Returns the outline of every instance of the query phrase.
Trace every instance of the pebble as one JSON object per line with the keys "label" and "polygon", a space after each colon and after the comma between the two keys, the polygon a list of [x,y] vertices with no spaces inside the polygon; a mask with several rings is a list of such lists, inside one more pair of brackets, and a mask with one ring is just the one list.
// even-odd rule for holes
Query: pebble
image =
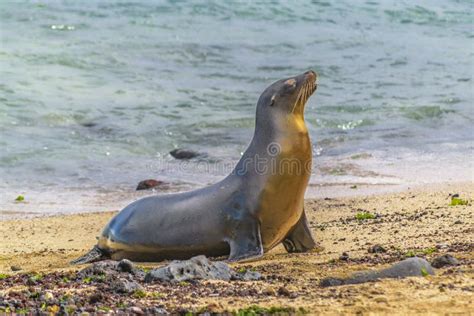
{"label": "pebble", "polygon": [[371,253],[385,253],[388,251],[380,245],[379,244],[375,244],[377,245],[374,245],[368,249],[368,252]]}
{"label": "pebble", "polygon": [[262,292],[262,294],[270,296],[274,296],[276,295],[276,291],[271,287],[266,287]]}
{"label": "pebble", "polygon": [[349,254],[347,252],[343,252],[339,258],[339,260],[345,261],[349,260]]}
{"label": "pebble", "polygon": [[18,271],[22,270],[22,268],[18,266],[14,265],[13,265],[10,267],[12,271]]}
{"label": "pebble", "polygon": [[44,300],[49,301],[53,300],[54,299],[54,295],[50,292],[45,292],[43,296],[44,298]]}
{"label": "pebble", "polygon": [[291,292],[285,287],[280,287],[278,290],[278,294],[280,295],[289,297],[291,294]]}
{"label": "pebble", "polygon": [[126,279],[122,278],[120,278],[113,281],[110,286],[113,291],[118,293],[122,293],[129,294],[139,290],[143,290],[143,288],[141,285],[134,281],[130,281]]}
{"label": "pebble", "polygon": [[128,311],[134,314],[141,315],[145,314],[144,313],[143,310],[139,307],[134,306],[129,308],[128,307]]}

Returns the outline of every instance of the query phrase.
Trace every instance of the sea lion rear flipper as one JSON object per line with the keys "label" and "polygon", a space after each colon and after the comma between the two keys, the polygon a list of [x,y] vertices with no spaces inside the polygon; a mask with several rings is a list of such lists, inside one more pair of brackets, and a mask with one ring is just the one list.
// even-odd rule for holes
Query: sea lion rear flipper
{"label": "sea lion rear flipper", "polygon": [[82,256],[70,262],[70,264],[82,264],[94,262],[102,260],[108,258],[108,257],[105,252],[96,245],[89,252]]}
{"label": "sea lion rear flipper", "polygon": [[316,244],[312,235],[306,217],[304,210],[300,219],[287,236],[283,241],[284,248],[290,253],[295,252],[305,252],[315,248]]}
{"label": "sea lion rear flipper", "polygon": [[264,252],[261,239],[260,229],[260,225],[257,220],[252,218],[253,219],[244,220],[240,223],[237,229],[233,238],[228,240],[230,247],[230,254],[228,260],[231,261],[239,261],[258,257],[262,256]]}

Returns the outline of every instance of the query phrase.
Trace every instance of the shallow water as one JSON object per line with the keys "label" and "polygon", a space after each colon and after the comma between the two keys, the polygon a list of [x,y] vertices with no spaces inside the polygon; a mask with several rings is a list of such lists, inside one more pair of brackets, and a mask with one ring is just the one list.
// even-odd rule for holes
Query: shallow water
{"label": "shallow water", "polygon": [[[31,2],[1,1],[0,92],[0,204],[3,209],[59,209],[65,212],[71,209],[90,210],[92,204],[115,206],[132,197],[137,182],[146,178],[155,178],[172,183],[165,191],[188,189],[216,181],[230,171],[252,136],[256,101],[263,89],[275,80],[313,69],[319,73],[319,89],[306,106],[306,118],[314,146],[314,168],[313,185],[354,184],[403,184],[474,180],[473,154],[474,122],[472,73],[473,67],[473,15],[470,1],[386,1],[297,1],[234,2],[166,1],[152,4],[145,0],[126,2],[71,1]],[[173,148],[188,148],[208,154],[205,159],[182,164],[167,154]],[[17,194],[24,194],[28,203],[13,203]]]}

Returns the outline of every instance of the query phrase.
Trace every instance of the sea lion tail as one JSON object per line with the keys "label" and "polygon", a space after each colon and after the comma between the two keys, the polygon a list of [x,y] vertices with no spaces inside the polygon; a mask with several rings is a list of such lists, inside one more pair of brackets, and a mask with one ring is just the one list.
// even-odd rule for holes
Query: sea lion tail
{"label": "sea lion tail", "polygon": [[89,252],[82,256],[76,259],[71,261],[70,264],[76,265],[77,264],[82,264],[94,262],[99,261],[105,259],[109,257],[105,252],[96,245],[89,251]]}

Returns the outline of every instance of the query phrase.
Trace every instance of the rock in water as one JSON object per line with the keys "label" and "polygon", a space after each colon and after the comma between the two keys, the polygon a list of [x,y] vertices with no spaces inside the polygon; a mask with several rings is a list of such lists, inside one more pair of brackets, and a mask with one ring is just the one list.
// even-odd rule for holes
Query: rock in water
{"label": "rock in water", "polygon": [[170,150],[170,155],[174,157],[176,159],[191,159],[199,156],[201,155],[197,152],[191,150],[179,149],[175,149],[171,151]]}
{"label": "rock in water", "polygon": [[213,279],[229,281],[230,280],[258,280],[262,277],[258,272],[246,271],[243,273],[238,273],[231,269],[226,263],[218,261],[216,262],[212,262],[202,255],[183,261],[175,260],[168,265],[160,268],[154,269],[145,275],[145,282],[162,281],[168,281],[178,282],[199,279]]}
{"label": "rock in water", "polygon": [[413,276],[417,276],[434,275],[434,271],[429,262],[422,258],[415,257],[413,258],[409,258],[394,264],[388,268],[376,271],[367,271],[356,273],[346,279],[332,278],[328,278],[321,280],[320,285],[324,287],[331,286],[351,284],[358,284],[385,278],[403,278]]}
{"label": "rock in water", "polygon": [[452,266],[459,265],[459,261],[451,255],[450,254],[446,254],[433,259],[432,264],[433,267],[437,268],[441,268],[447,266]]}
{"label": "rock in water", "polygon": [[146,179],[148,180],[144,180],[138,183],[136,190],[145,190],[153,188],[158,186],[164,183],[164,182],[152,179]]}

